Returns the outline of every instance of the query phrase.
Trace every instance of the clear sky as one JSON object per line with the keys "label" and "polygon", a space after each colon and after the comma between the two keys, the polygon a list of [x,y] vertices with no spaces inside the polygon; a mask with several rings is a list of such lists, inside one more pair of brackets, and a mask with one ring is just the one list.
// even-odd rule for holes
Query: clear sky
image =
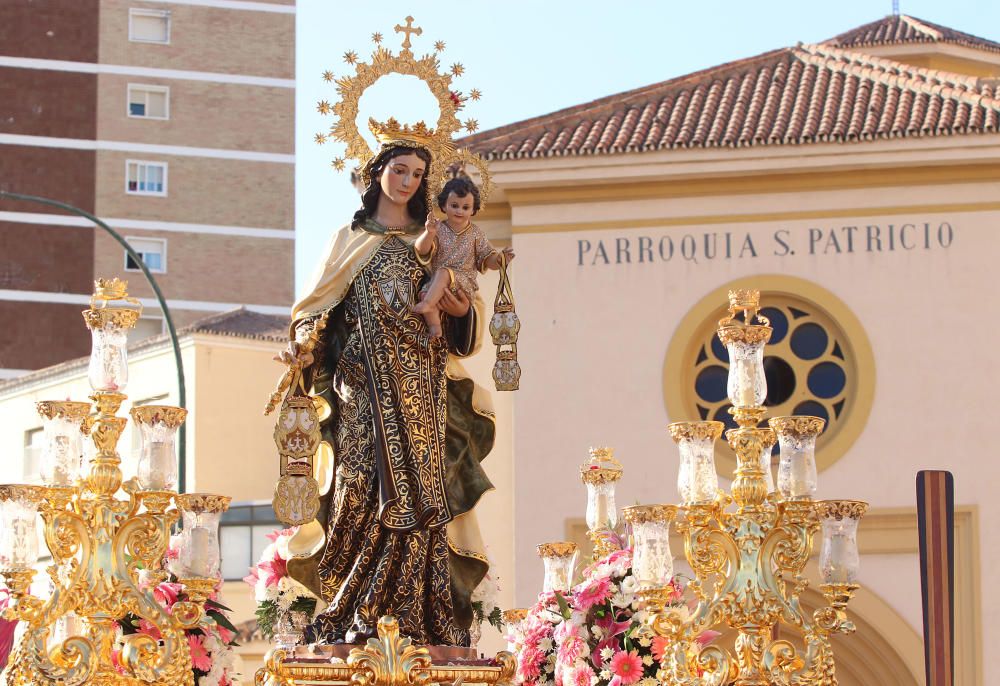
{"label": "clear sky", "polygon": [[[316,112],[318,100],[336,101],[336,88],[320,77],[327,68],[339,76],[354,70],[343,61],[343,53],[354,49],[365,62],[372,50],[371,33],[381,32],[385,45],[397,53],[403,37],[392,30],[410,14],[424,33],[413,38],[413,51],[418,55],[432,51],[433,41],[444,40],[447,46],[440,58],[443,68],[460,61],[467,71],[452,83],[459,90],[482,89],[484,99],[469,103],[459,116],[477,118],[481,131],[800,42],[818,42],[891,13],[892,0],[700,0],[685,2],[674,0],[469,0],[465,2],[382,0],[378,3],[353,0],[299,0],[297,14],[296,216],[296,291],[300,291],[314,268],[331,232],[348,221],[360,203],[346,172],[334,171],[329,162],[344,151],[341,144],[315,145],[313,134],[326,131],[333,119]],[[899,0],[902,13],[1000,42],[1000,2],[993,0]],[[417,80],[397,76],[393,82],[382,80],[362,102],[359,124],[372,115],[381,120],[391,115],[402,121],[437,120],[433,99]]]}

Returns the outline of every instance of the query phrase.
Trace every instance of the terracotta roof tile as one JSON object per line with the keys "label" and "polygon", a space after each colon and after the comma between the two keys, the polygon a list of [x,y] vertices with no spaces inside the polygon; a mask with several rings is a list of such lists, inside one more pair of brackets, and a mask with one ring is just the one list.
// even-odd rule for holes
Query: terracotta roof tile
{"label": "terracotta roof tile", "polygon": [[597,154],[666,149],[836,142],[915,136],[998,132],[1000,125],[1000,104],[989,81],[970,76],[922,68],[823,44],[782,49],[463,138],[461,143],[491,159],[503,159]]}
{"label": "terracotta roof tile", "polygon": [[989,40],[905,15],[891,15],[838,35],[824,42],[825,44],[848,48],[917,43],[952,43],[993,52],[1000,52],[1000,43]]}

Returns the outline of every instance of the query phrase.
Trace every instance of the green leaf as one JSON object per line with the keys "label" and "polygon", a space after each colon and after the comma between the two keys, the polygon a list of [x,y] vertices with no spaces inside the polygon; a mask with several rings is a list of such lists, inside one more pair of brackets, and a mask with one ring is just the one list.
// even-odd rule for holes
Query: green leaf
{"label": "green leaf", "polygon": [[560,592],[556,591],[554,594],[560,609],[560,613],[564,619],[568,620],[571,616],[572,612],[566,600]]}
{"label": "green leaf", "polygon": [[228,617],[222,613],[215,610],[207,610],[206,614],[214,620],[216,624],[232,632],[237,632],[237,628],[232,623]]}

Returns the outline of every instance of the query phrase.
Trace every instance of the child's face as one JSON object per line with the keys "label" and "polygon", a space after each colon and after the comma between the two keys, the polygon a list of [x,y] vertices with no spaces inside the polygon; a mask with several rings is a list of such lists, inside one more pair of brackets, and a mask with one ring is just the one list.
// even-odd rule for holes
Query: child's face
{"label": "child's face", "polygon": [[458,197],[454,192],[450,192],[443,208],[448,222],[451,227],[458,229],[465,227],[471,220],[473,214],[474,200],[472,193],[468,193],[465,197]]}

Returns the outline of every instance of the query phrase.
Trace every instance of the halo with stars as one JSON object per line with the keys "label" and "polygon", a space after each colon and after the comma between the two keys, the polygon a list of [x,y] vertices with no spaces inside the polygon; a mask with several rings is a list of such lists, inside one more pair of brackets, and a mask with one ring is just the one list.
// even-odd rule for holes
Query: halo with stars
{"label": "halo with stars", "polygon": [[357,122],[359,103],[363,93],[380,78],[393,73],[414,76],[425,83],[439,104],[439,114],[428,149],[432,156],[432,170],[428,170],[429,181],[439,190],[449,169],[470,164],[478,168],[484,183],[481,192],[484,201],[492,187],[485,161],[468,150],[456,151],[452,139],[454,134],[463,128],[470,133],[478,128],[478,122],[470,117],[461,123],[458,116],[468,100],[479,100],[482,92],[474,88],[466,95],[452,88],[452,81],[465,73],[462,63],[455,63],[442,72],[438,55],[446,49],[444,41],[435,41],[433,53],[416,57],[412,50],[411,37],[422,35],[423,29],[413,25],[413,16],[407,16],[405,25],[397,24],[393,32],[403,34],[402,48],[397,55],[384,46],[382,33],[372,33],[372,40],[375,45],[369,62],[362,61],[354,50],[345,51],[342,60],[353,69],[354,74],[337,77],[332,71],[324,71],[323,80],[336,83],[339,101],[332,105],[325,99],[316,104],[320,115],[333,115],[336,119],[327,132],[315,134],[315,142],[322,145],[333,139],[346,145],[344,156],[333,159],[332,164],[337,170],[345,169],[347,160],[352,160],[362,169],[376,155],[358,129]]}

